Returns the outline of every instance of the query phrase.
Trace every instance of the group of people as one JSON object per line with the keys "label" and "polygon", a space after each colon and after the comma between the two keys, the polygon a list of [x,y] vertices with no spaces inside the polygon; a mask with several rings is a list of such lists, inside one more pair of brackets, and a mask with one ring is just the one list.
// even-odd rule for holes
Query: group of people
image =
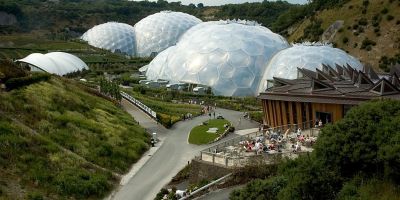
{"label": "group of people", "polygon": [[[280,130],[276,131],[272,129],[267,130],[261,135],[253,139],[240,142],[240,144],[246,152],[255,152],[256,154],[260,154],[263,152],[269,152],[273,150],[278,152],[282,152],[286,148],[288,151],[297,152],[301,151],[301,146],[306,146],[311,147],[315,142],[317,138],[309,136],[303,134],[300,128],[291,135],[289,128],[283,135]],[[261,126],[259,130],[263,132],[263,128]],[[292,148],[290,151],[290,147]]]}
{"label": "group of people", "polygon": [[318,128],[323,127],[323,123],[321,119],[318,120],[317,118],[315,125],[315,128]]}

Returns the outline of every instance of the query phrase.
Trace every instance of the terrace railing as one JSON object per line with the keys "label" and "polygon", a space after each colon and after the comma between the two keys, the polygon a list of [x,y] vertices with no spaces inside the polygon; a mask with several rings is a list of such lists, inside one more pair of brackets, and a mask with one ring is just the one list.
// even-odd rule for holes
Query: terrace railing
{"label": "terrace railing", "polygon": [[131,103],[135,105],[143,111],[148,115],[154,119],[157,120],[157,116],[155,111],[154,111],[150,108],[141,102],[125,92],[121,91],[121,94],[123,98],[124,98]]}

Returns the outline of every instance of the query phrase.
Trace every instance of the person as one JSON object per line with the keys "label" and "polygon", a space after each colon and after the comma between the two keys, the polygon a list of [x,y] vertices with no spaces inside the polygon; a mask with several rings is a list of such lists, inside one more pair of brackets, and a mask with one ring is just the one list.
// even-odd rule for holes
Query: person
{"label": "person", "polygon": [[315,128],[317,128],[319,124],[319,120],[317,119],[315,122]]}
{"label": "person", "polygon": [[155,141],[153,137],[151,140],[151,144],[153,148],[155,145]]}
{"label": "person", "polygon": [[320,119],[318,123],[318,126],[321,127],[323,126],[322,120]]}
{"label": "person", "polygon": [[215,112],[213,112],[214,120],[215,118]]}
{"label": "person", "polygon": [[297,132],[297,136],[298,138],[301,134],[301,130],[302,129],[298,128]]}

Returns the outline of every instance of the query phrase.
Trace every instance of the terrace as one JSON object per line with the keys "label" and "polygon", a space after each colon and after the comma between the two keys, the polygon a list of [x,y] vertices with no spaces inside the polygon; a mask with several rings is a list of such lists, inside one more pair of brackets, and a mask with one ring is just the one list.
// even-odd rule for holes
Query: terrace
{"label": "terrace", "polygon": [[[303,123],[301,126],[296,124],[264,129],[259,129],[258,131],[254,132],[234,138],[205,149],[200,152],[200,160],[225,167],[237,167],[244,166],[251,158],[258,157],[264,157],[267,163],[273,163],[279,158],[287,158],[292,159],[297,158],[299,154],[301,154],[314,151],[312,147],[318,136],[320,129],[319,127],[313,128],[310,125],[315,123],[311,121]],[[299,130],[298,127],[311,127],[305,130]]]}

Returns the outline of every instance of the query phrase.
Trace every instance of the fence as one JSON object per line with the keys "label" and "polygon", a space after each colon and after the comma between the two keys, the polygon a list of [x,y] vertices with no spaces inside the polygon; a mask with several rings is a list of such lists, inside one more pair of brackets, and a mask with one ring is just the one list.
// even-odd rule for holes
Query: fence
{"label": "fence", "polygon": [[126,93],[122,91],[121,92],[122,97],[129,101],[130,102],[138,107],[151,117],[157,120],[157,116],[155,111],[154,111],[150,108],[133,97]]}

